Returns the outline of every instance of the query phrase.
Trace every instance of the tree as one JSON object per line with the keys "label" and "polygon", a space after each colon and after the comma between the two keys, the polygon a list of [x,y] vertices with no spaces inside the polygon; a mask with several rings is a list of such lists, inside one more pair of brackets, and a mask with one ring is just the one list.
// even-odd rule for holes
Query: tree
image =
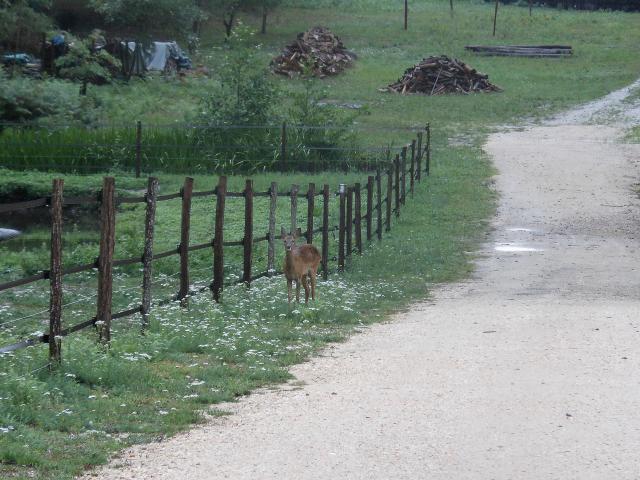
{"label": "tree", "polygon": [[91,36],[84,40],[75,39],[72,37],[67,39],[69,46],[69,51],[64,55],[56,60],[55,64],[57,69],[58,76],[71,80],[80,81],[82,85],[80,91],[80,95],[86,95],[87,83],[101,84],[110,82],[112,77],[112,71],[118,71],[120,68],[120,62],[103,49],[96,50],[94,47],[95,42],[100,33],[95,31]]}
{"label": "tree", "polygon": [[33,52],[37,51],[43,33],[50,29],[52,24],[46,13],[50,5],[50,0],[0,0],[0,41],[8,50],[27,50]]}
{"label": "tree", "polygon": [[266,31],[266,16],[269,10],[279,3],[278,0],[200,0],[201,4],[201,8],[203,8],[213,15],[220,16],[225,29],[226,39],[229,39],[236,24],[237,16],[238,12],[242,9],[250,9],[259,6],[262,8],[263,16],[263,27]]}
{"label": "tree", "polygon": [[148,34],[176,34],[185,35],[191,31],[195,22],[200,19],[201,11],[197,4],[192,0],[89,0],[90,6],[104,18],[107,24],[122,31],[137,34],[143,33]]}
{"label": "tree", "polygon": [[266,35],[267,31],[267,19],[269,12],[273,10],[281,1],[279,0],[262,0],[262,18],[261,33]]}

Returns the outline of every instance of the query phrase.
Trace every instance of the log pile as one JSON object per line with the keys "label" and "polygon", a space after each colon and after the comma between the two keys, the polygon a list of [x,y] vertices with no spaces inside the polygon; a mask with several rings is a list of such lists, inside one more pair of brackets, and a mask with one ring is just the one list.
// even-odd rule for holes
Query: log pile
{"label": "log pile", "polygon": [[348,51],[338,37],[329,30],[323,27],[315,27],[298,35],[296,41],[286,47],[281,54],[271,61],[273,72],[291,77],[305,73],[310,73],[321,78],[338,74],[351,65],[355,59],[356,55]]}
{"label": "log pile", "polygon": [[418,64],[406,70],[401,78],[396,82],[381,90],[404,94],[416,94],[439,95],[451,93],[497,92],[502,90],[488,81],[488,76],[480,73],[463,62],[444,56],[434,56],[424,59]]}
{"label": "log pile", "polygon": [[552,58],[567,57],[572,55],[573,51],[571,46],[561,45],[518,45],[496,46],[489,46],[474,45],[470,46],[465,46],[465,49],[472,51],[480,55],[489,56],[502,56],[525,57],[543,57]]}

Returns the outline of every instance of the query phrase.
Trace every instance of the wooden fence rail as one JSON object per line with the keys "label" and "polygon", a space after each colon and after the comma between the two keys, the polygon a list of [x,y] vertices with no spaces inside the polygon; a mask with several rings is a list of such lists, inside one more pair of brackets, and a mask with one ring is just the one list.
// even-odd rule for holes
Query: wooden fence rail
{"label": "wooden fence rail", "polygon": [[[354,250],[360,255],[364,250],[363,227],[368,243],[375,237],[379,240],[391,229],[393,212],[398,217],[407,195],[407,173],[409,177],[408,189],[410,196],[423,174],[430,175],[431,145],[431,132],[428,124],[425,129],[426,141],[421,133],[387,164],[386,169],[377,168],[376,174],[366,178],[366,211],[363,215],[361,184],[340,184],[336,195],[338,199],[338,225],[330,226],[331,190],[327,183],[317,190],[314,183],[309,184],[306,192],[300,192],[299,185],[292,185],[287,193],[279,193],[278,185],[274,181],[266,192],[254,191],[252,180],[246,180],[243,192],[227,192],[227,177],[220,176],[215,190],[194,191],[194,179],[187,177],[179,193],[158,195],[159,183],[155,177],[149,178],[146,193],[143,197],[115,197],[115,178],[105,177],[100,195],[93,197],[63,197],[63,179],[54,179],[51,197],[0,205],[0,213],[43,207],[49,208],[51,213],[51,248],[49,269],[27,277],[0,284],[0,292],[48,278],[50,287],[49,333],[0,348],[0,355],[40,343],[48,343],[51,366],[61,363],[61,341],[63,337],[92,326],[96,328],[100,341],[105,344],[110,343],[112,321],[140,313],[142,332],[148,327],[152,303],[152,284],[153,262],[176,255],[179,260],[179,290],[170,298],[158,301],[155,305],[163,305],[176,300],[187,307],[189,296],[197,292],[190,291],[189,251],[212,249],[212,282],[200,292],[209,287],[216,302],[221,302],[224,287],[240,284],[250,285],[256,279],[276,274],[275,245],[279,239],[276,229],[278,197],[288,197],[291,205],[290,232],[297,231],[298,199],[306,199],[306,229],[302,234],[308,243],[313,243],[315,233],[320,234],[322,277],[327,280],[329,272],[330,233],[337,231],[337,271],[343,271]],[[62,232],[62,206],[96,203],[100,209],[100,238],[99,255],[93,263],[63,268]],[[96,315],[80,323],[63,328],[63,279],[67,275],[96,269],[98,281]],[[114,259],[116,216],[117,206],[126,203],[145,203],[144,247],[141,256],[123,259]],[[176,248],[156,254],[153,247],[158,202],[181,198],[181,218],[180,243]],[[141,304],[120,312],[113,312],[113,267],[142,264],[142,291]],[[191,210],[192,198],[214,197],[216,202],[213,240],[200,244],[190,245]],[[242,198],[244,202],[244,234],[242,239],[226,241],[224,235],[226,198]],[[240,280],[224,284],[225,247],[243,246],[243,268]],[[256,197],[265,197],[269,205],[268,233],[262,234],[254,230],[254,204]],[[267,242],[267,263],[265,271],[255,274],[254,253],[255,243]],[[316,197],[322,197],[322,224],[316,227],[314,220]],[[386,178],[386,197],[382,197],[385,174]]]}

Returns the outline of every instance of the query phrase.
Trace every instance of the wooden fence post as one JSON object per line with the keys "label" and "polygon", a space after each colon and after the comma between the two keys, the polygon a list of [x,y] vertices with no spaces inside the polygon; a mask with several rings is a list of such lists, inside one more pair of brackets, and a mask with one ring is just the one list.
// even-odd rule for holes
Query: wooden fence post
{"label": "wooden fence post", "polygon": [[312,245],[313,241],[314,219],[315,197],[315,183],[309,183],[307,197],[308,204],[307,213],[307,243]]}
{"label": "wooden fence post", "polygon": [[431,133],[430,124],[427,124],[426,129],[427,136],[426,140],[426,144],[425,148],[426,152],[426,167],[425,172],[428,177],[430,174],[431,149]]}
{"label": "wooden fence post", "polygon": [[362,217],[361,194],[361,187],[360,183],[356,183],[354,187],[354,205],[355,211],[354,216],[355,238],[355,247],[359,254],[363,253],[362,252]]}
{"label": "wooden fence post", "polygon": [[404,30],[406,31],[408,28],[408,0],[404,0]]}
{"label": "wooden fence post", "polygon": [[101,203],[100,250],[98,264],[98,284],[97,307],[96,324],[99,328],[100,341],[104,344],[109,344],[111,337],[110,333],[112,311],[113,273],[113,258],[115,242],[115,181],[113,177],[104,177],[101,197]]}
{"label": "wooden fence post", "polygon": [[416,178],[420,183],[422,174],[421,168],[422,154],[422,144],[423,136],[422,132],[418,132],[417,137],[417,143],[416,152],[417,150],[416,159]]}
{"label": "wooden fence post", "polygon": [[396,155],[395,162],[395,209],[396,217],[399,217],[401,196],[400,195],[400,159],[398,155]]}
{"label": "wooden fence post", "polygon": [[141,153],[142,131],[142,122],[137,120],[136,126],[136,130],[135,153],[135,174],[136,178],[139,178],[141,173]]}
{"label": "wooden fence post", "polygon": [[340,183],[339,190],[339,237],[338,260],[338,271],[344,271],[345,261],[345,205],[346,185]]}
{"label": "wooden fence post", "polygon": [[299,185],[292,185],[290,194],[291,208],[291,227],[290,231],[291,235],[295,235],[297,228],[297,198],[299,189]]}
{"label": "wooden fence post", "polygon": [[268,248],[267,271],[269,276],[273,276],[275,273],[275,249],[276,221],[277,199],[277,182],[272,182],[269,192],[270,196],[269,224],[268,239]]}
{"label": "wooden fence post", "polygon": [[244,254],[243,281],[249,287],[251,282],[252,264],[253,231],[253,189],[252,180],[247,179],[245,185],[244,198],[245,196],[245,211],[244,234],[243,242]]}
{"label": "wooden fence post", "polygon": [[182,201],[181,224],[180,259],[180,288],[177,299],[181,300],[181,306],[188,307],[189,283],[189,252],[190,230],[190,222],[191,206],[193,186],[193,178],[187,177],[184,182],[184,186],[181,190]]}
{"label": "wooden fence post", "polygon": [[415,174],[415,159],[416,147],[416,143],[415,139],[411,141],[410,149],[411,147],[410,170],[410,191],[412,197],[414,192]]}
{"label": "wooden fence post", "polygon": [[328,278],[328,263],[329,241],[329,210],[330,192],[330,188],[328,184],[325,184],[323,188],[323,210],[322,233],[322,247],[321,260],[324,281]]}
{"label": "wooden fence post", "polygon": [[381,191],[382,193],[381,184],[381,177],[382,173],[380,167],[378,167],[376,173],[376,196],[377,218],[377,227],[376,231],[378,240],[382,240],[382,202]]}
{"label": "wooden fence post", "polygon": [[64,181],[61,179],[54,179],[50,206],[51,224],[51,243],[50,266],[49,274],[50,286],[49,329],[49,358],[51,367],[61,364],[61,333],[62,329],[61,322],[63,293],[62,286],[62,233],[63,223],[62,219],[63,191]]}
{"label": "wooden fence post", "polygon": [[148,185],[145,198],[146,204],[145,229],[144,249],[142,258],[143,266],[142,303],[141,309],[142,319],[142,329],[143,331],[149,326],[149,315],[152,297],[151,287],[152,283],[152,270],[153,248],[155,220],[156,206],[156,199],[158,192],[158,179],[151,176],[148,180]]}
{"label": "wooden fence post", "polygon": [[393,198],[393,188],[394,164],[392,163],[389,168],[387,175],[387,191],[386,214],[386,232],[390,231],[391,227],[392,202]]}
{"label": "wooden fence post", "polygon": [[353,225],[353,194],[354,192],[352,187],[347,187],[347,191],[346,193],[347,197],[346,216],[346,257],[351,257],[352,253],[352,247]]}
{"label": "wooden fence post", "polygon": [[281,131],[281,146],[280,153],[282,169],[283,171],[287,171],[287,125],[286,121],[283,121]]}
{"label": "wooden fence post", "polygon": [[403,146],[401,150],[401,161],[400,165],[401,171],[400,173],[401,177],[401,190],[400,201],[403,206],[406,200],[406,169],[407,147]]}
{"label": "wooden fence post", "polygon": [[368,176],[367,183],[367,196],[366,219],[367,219],[366,226],[366,237],[368,242],[372,241],[373,207],[373,196],[374,180],[374,176]]}
{"label": "wooden fence post", "polygon": [[221,293],[224,287],[224,251],[223,247],[224,237],[224,220],[227,180],[226,176],[220,176],[216,191],[216,209],[215,224],[214,243],[213,247],[214,253],[213,281],[212,286],[213,297],[216,302],[220,302]]}

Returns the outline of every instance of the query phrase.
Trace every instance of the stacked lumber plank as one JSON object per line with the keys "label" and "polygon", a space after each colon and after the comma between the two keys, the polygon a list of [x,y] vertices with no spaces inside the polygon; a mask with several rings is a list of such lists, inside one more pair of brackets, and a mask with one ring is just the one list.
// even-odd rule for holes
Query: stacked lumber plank
{"label": "stacked lumber plank", "polygon": [[567,57],[572,55],[573,51],[571,46],[561,45],[523,45],[491,46],[471,45],[464,48],[481,55],[490,56],[504,56],[527,57],[548,57],[552,58]]}
{"label": "stacked lumber plank", "polygon": [[496,92],[502,90],[488,81],[488,75],[485,75],[470,67],[463,62],[444,56],[432,56],[422,60],[421,62],[405,71],[403,76],[396,82],[380,90],[405,94],[414,94],[418,93],[430,95],[439,95],[451,93]]}
{"label": "stacked lumber plank", "polygon": [[354,53],[348,51],[339,38],[328,29],[323,27],[315,27],[298,35],[296,41],[286,47],[281,54],[273,59],[271,63],[274,72],[292,77],[296,75],[309,72],[317,77],[324,77],[338,74],[351,65],[356,57]]}

